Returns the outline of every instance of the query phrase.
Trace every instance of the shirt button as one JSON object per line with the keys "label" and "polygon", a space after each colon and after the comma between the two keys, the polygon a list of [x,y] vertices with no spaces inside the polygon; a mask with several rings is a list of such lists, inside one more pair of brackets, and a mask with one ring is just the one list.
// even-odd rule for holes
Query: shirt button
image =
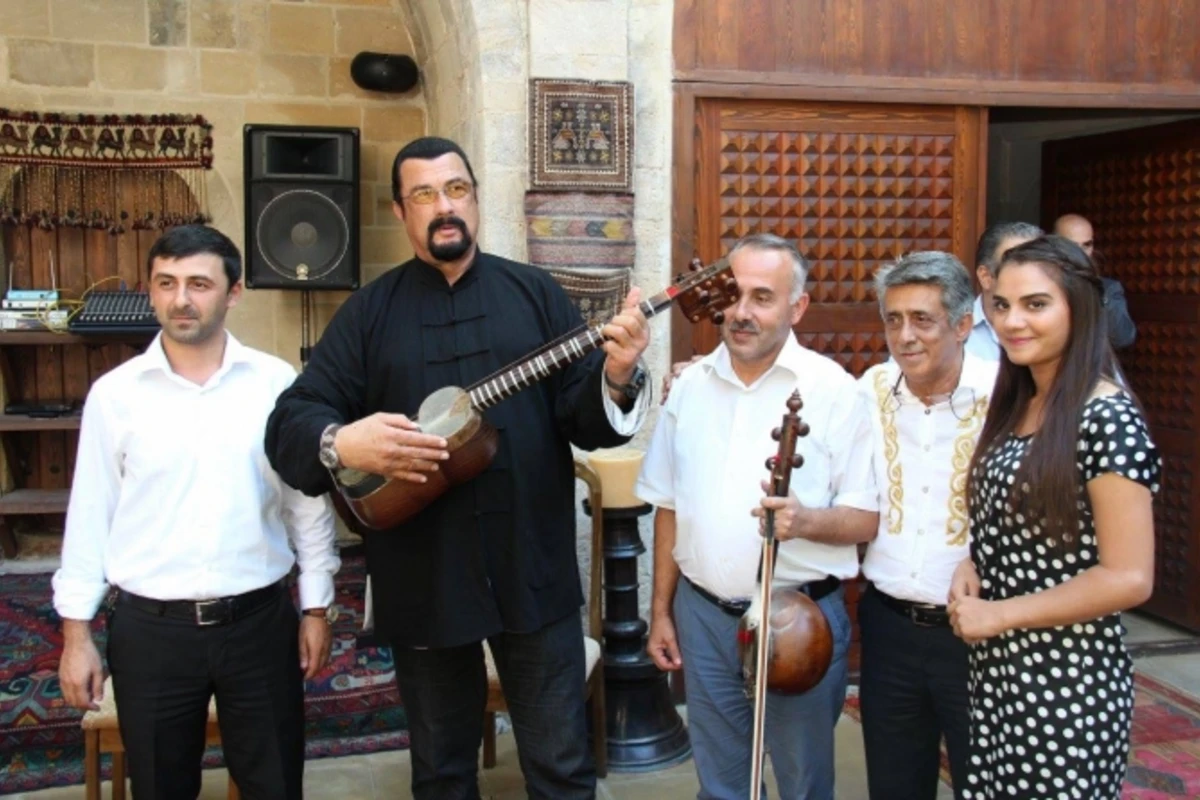
{"label": "shirt button", "polygon": [[925,533],[924,529],[919,529],[917,532],[918,535],[922,535]]}
{"label": "shirt button", "polygon": [[916,577],[917,579],[918,573],[916,572],[912,572],[911,574],[910,572],[910,577],[915,579]]}
{"label": "shirt button", "polygon": [[930,445],[925,445],[923,449],[925,450],[923,451],[929,452],[931,449]]}
{"label": "shirt button", "polygon": [[922,492],[927,494],[929,492],[929,488],[927,485],[926,487],[922,487]]}
{"label": "shirt button", "polygon": [[924,411],[925,415],[929,415],[931,414],[931,410],[930,408],[926,408]]}

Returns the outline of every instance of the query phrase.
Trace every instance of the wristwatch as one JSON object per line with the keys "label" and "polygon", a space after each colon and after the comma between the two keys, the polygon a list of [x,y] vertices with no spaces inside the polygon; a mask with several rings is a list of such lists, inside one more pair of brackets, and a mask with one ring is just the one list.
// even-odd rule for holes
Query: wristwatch
{"label": "wristwatch", "polygon": [[337,423],[331,423],[322,432],[319,442],[319,459],[321,464],[331,471],[335,471],[343,467],[335,446],[336,433],[342,426]]}
{"label": "wristwatch", "polygon": [[629,382],[624,384],[619,384],[612,381],[605,371],[604,376],[604,380],[607,387],[622,394],[628,400],[633,401],[637,399],[641,392],[647,380],[647,373],[639,363],[635,368]]}
{"label": "wristwatch", "polygon": [[333,624],[338,617],[337,607],[334,604],[324,608],[313,608],[305,609],[302,613],[306,616],[323,618],[329,624]]}

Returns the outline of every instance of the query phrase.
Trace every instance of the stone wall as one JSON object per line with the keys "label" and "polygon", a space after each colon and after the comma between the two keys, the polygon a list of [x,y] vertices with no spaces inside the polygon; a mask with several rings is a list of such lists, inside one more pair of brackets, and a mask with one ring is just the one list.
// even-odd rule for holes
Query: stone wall
{"label": "stone wall", "polygon": [[[215,164],[207,182],[215,226],[243,244],[242,126],[249,123],[349,126],[361,128],[361,242],[364,280],[411,256],[406,239],[391,212],[389,177],[391,160],[399,146],[426,131],[425,95],[421,86],[402,96],[369,92],[357,88],[348,76],[352,56],[363,50],[414,54],[413,38],[398,0],[310,0],[301,3],[260,0],[4,0],[0,19],[0,104],[18,110],[96,113],[179,113],[204,115],[214,124]],[[230,329],[246,343],[298,363],[300,336],[299,294],[293,292],[252,290],[230,316]],[[323,325],[346,293],[325,291],[318,295],[318,322]]]}

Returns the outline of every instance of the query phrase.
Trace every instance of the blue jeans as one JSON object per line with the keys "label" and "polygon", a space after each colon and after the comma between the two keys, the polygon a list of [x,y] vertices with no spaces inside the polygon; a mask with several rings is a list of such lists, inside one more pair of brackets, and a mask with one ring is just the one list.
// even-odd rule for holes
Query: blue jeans
{"label": "blue jeans", "polygon": [[[699,800],[745,800],[751,777],[753,703],[745,694],[737,648],[738,618],[726,613],[696,593],[685,580],[679,582],[672,611],[683,662],[689,730],[700,785]],[[817,602],[829,622],[833,638],[832,663],[823,680],[809,692],[796,696],[768,695],[765,729],[765,742],[782,800],[832,800],[834,789],[834,729],[842,710],[847,688],[847,656],[852,632],[841,588]]]}

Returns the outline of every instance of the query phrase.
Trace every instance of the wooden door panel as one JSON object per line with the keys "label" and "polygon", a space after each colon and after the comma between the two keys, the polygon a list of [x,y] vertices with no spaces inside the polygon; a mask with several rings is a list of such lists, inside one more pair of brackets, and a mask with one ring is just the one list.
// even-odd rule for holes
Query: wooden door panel
{"label": "wooden door panel", "polygon": [[[836,359],[856,375],[888,356],[871,279],[876,268],[909,251],[934,249],[950,251],[967,261],[973,251],[981,214],[982,110],[951,107],[720,99],[702,99],[698,102],[696,132],[696,248],[706,262],[723,254],[743,235],[766,231],[793,240],[811,264],[808,284],[811,306],[796,330],[801,342]],[[717,328],[706,324],[693,329],[693,352],[708,352],[718,344]]]}
{"label": "wooden door panel", "polygon": [[1154,439],[1164,458],[1163,486],[1155,501],[1156,566],[1155,591],[1145,610],[1200,632],[1200,538],[1195,527],[1200,518],[1200,487],[1192,477],[1200,468],[1200,204],[1200,123],[1185,121],[1121,132],[1047,142],[1043,148],[1043,224],[1050,226],[1060,213],[1079,212],[1093,222],[1100,271],[1123,282],[1139,335],[1133,347],[1121,353],[1122,366],[1145,409]]}

